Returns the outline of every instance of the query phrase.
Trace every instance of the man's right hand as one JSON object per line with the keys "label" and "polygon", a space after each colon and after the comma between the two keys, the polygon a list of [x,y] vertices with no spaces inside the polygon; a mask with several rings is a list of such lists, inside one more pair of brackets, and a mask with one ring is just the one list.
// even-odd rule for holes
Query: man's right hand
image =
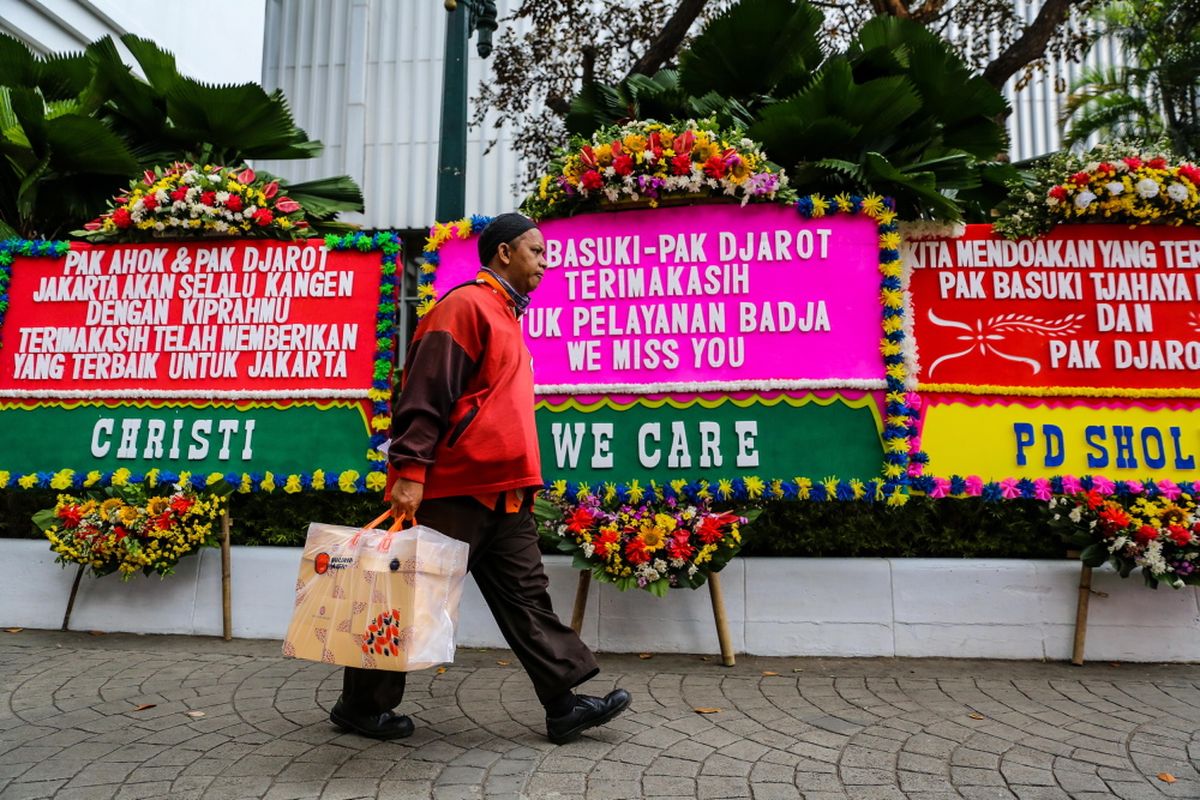
{"label": "man's right hand", "polygon": [[421,502],[423,495],[423,484],[416,481],[399,478],[393,484],[390,498],[394,520],[407,519],[411,521],[416,519],[416,511]]}

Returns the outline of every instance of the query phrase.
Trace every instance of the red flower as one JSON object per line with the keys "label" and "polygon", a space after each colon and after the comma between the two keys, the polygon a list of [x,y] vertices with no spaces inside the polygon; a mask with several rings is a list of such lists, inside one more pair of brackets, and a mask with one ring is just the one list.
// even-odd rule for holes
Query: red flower
{"label": "red flower", "polygon": [[186,199],[188,188],[185,186],[181,186],[170,193],[170,196],[173,201],[185,201]]}
{"label": "red flower", "polygon": [[1085,496],[1088,508],[1093,510],[1104,504],[1104,499],[1097,490],[1090,490]]}
{"label": "red flower", "polygon": [[633,537],[626,545],[626,559],[630,564],[637,565],[647,563],[651,557],[651,553],[646,550],[645,542],[639,537]]}
{"label": "red flower", "polygon": [[1141,525],[1134,533],[1134,537],[1137,542],[1141,544],[1146,544],[1157,539],[1159,531],[1151,525]]}
{"label": "red flower", "polygon": [[724,538],[723,523],[721,516],[711,515],[705,517],[698,528],[696,533],[701,542],[705,544],[712,544],[719,541]]}
{"label": "red flower", "polygon": [[632,174],[634,162],[632,158],[627,155],[619,155],[614,159],[613,166],[614,171],[619,175],[626,176]]}
{"label": "red flower", "polygon": [[271,224],[275,218],[273,214],[269,209],[261,208],[256,210],[252,216],[255,223],[261,227],[265,227]]}
{"label": "red flower", "polygon": [[127,530],[121,525],[115,525],[114,528],[114,539],[118,542],[125,538],[129,535]]}
{"label": "red flower", "polygon": [[692,160],[690,154],[681,154],[672,158],[671,163],[671,167],[673,175],[688,175],[691,171]]}
{"label": "red flower", "polygon": [[156,174],[151,170],[145,170],[143,174],[143,180],[146,185],[153,185],[157,178]]}
{"label": "red flower", "polygon": [[247,167],[246,169],[236,175],[236,178],[238,182],[244,185],[248,185],[254,182],[256,176],[254,172],[251,168]]}
{"label": "red flower", "polygon": [[153,523],[156,528],[161,531],[167,531],[171,528],[172,522],[170,511],[167,511],[153,518]]}
{"label": "red flower", "polygon": [[195,501],[189,498],[180,496],[173,499],[170,505],[171,510],[180,515],[187,513],[192,507]]}
{"label": "red flower", "polygon": [[1156,157],[1146,162],[1146,166],[1150,168],[1159,170],[1166,169],[1167,163],[1165,159],[1161,157]]}
{"label": "red flower", "polygon": [[200,201],[203,205],[210,206],[215,206],[216,202],[216,195],[215,191],[203,191],[200,196]]}
{"label": "red flower", "polygon": [[619,542],[619,534],[614,530],[603,531],[599,537],[594,540],[595,551],[603,557],[607,557],[615,549]]}
{"label": "red flower", "polygon": [[582,533],[590,529],[594,522],[595,518],[593,514],[586,508],[578,507],[567,520],[567,529],[573,533]]}
{"label": "red flower", "polygon": [[241,211],[244,207],[242,199],[239,195],[231,194],[230,195],[225,202],[225,207],[229,210],[235,212]]}
{"label": "red flower", "polygon": [[99,230],[102,226],[102,222],[98,219],[87,223],[84,225],[84,229],[91,231]]}
{"label": "red flower", "polygon": [[581,161],[583,165],[592,168],[597,166],[596,158],[593,150],[590,145],[585,145],[581,151]]}
{"label": "red flower", "polygon": [[1190,544],[1191,540],[1191,533],[1182,527],[1177,525],[1173,525],[1169,527],[1169,537],[1174,544],[1180,547],[1184,547]]}
{"label": "red flower", "polygon": [[151,194],[152,195],[147,195],[142,198],[141,202],[144,208],[151,210],[155,209],[159,204],[155,195]]}
{"label": "red flower", "polygon": [[1090,182],[1091,176],[1089,172],[1081,171],[1071,176],[1070,181],[1079,186],[1085,186]]}
{"label": "red flower", "polygon": [[1115,167],[1111,163],[1107,162],[1101,162],[1098,168],[1098,172],[1101,172],[1111,174],[1115,174]]}
{"label": "red flower", "polygon": [[281,213],[288,214],[299,211],[301,207],[299,203],[287,197],[281,197],[274,203],[275,210]]}
{"label": "red flower", "polygon": [[1178,167],[1178,172],[1179,176],[1184,178],[1196,186],[1200,186],[1200,168],[1190,164],[1183,164]]}
{"label": "red flower", "polygon": [[269,199],[274,197],[277,193],[279,189],[279,184],[275,180],[263,187],[264,196]]}
{"label": "red flower", "polygon": [[668,556],[672,559],[690,559],[697,549],[690,544],[686,535],[670,538],[667,543],[667,550]]}
{"label": "red flower", "polygon": [[63,521],[67,527],[73,528],[78,526],[82,518],[82,513],[78,506],[70,505],[62,508],[57,511],[58,518]]}
{"label": "red flower", "polygon": [[603,186],[603,180],[601,176],[597,171],[593,169],[585,172],[582,177],[582,185],[589,190],[597,190]]}
{"label": "red flower", "polygon": [[128,210],[123,207],[122,208],[118,208],[112,213],[111,218],[118,228],[123,229],[129,228],[132,223],[132,221]]}
{"label": "red flower", "polygon": [[1135,171],[1142,166],[1142,161],[1136,156],[1122,158],[1122,160],[1131,171]]}
{"label": "red flower", "polygon": [[674,138],[673,149],[678,154],[690,153],[694,143],[695,138],[694,134],[690,129]]}
{"label": "red flower", "polygon": [[1049,190],[1048,195],[1049,197],[1059,201],[1065,200],[1067,196],[1067,188],[1061,185],[1056,185]]}
{"label": "red flower", "polygon": [[1102,529],[1111,534],[1124,528],[1130,524],[1131,520],[1124,510],[1114,504],[1110,504],[1106,509],[1099,514],[1099,519]]}
{"label": "red flower", "polygon": [[704,171],[709,177],[717,179],[723,178],[726,172],[726,164],[724,160],[721,156],[712,156],[705,162]]}

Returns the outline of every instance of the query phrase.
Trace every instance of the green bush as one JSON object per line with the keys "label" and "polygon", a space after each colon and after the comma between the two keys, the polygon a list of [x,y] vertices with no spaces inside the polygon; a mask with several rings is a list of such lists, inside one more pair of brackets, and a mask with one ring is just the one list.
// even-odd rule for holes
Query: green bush
{"label": "green bush", "polygon": [[[1058,558],[1065,553],[1059,537],[1047,532],[1045,504],[1033,500],[987,503],[978,498],[935,500],[915,496],[905,505],[895,509],[879,504],[853,503],[780,502],[768,504],[762,515],[748,528],[742,556],[795,557],[939,557],[962,558]],[[233,543],[243,545],[299,546],[303,543],[310,520],[347,525],[365,524],[384,510],[378,494],[323,493],[232,495]],[[0,490],[0,538],[42,538],[30,520],[35,511],[55,505],[56,491]]]}

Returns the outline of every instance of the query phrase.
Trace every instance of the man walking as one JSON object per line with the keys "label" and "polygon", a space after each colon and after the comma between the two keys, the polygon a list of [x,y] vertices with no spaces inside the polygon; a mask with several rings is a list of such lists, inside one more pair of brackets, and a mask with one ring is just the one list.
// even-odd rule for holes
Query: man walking
{"label": "man walking", "polygon": [[[542,484],[534,408],[532,363],[518,322],[546,268],[544,238],[533,222],[520,214],[508,213],[493,219],[478,240],[481,269],[475,281],[448,291],[418,326],[406,358],[402,388],[394,408],[388,460],[398,475],[390,495],[393,511],[470,545],[468,567],[507,641],[524,666],[546,711],[547,736],[557,744],[568,742],[587,729],[608,722],[630,705],[630,694],[620,688],[601,698],[574,694],[571,690],[599,673],[592,651],[553,613],[531,510],[535,492]],[[404,695],[405,673],[345,667],[342,695],[330,715],[334,724],[372,738],[389,739],[409,736],[414,728],[410,718],[392,711]]]}

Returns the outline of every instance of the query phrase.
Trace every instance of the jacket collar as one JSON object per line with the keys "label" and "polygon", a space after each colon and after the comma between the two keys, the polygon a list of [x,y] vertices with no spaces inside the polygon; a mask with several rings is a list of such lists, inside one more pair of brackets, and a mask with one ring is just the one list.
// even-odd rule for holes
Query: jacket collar
{"label": "jacket collar", "polygon": [[482,267],[476,277],[476,284],[485,284],[507,297],[513,307],[515,316],[518,318],[525,312],[531,301],[530,297],[517,291],[508,281],[487,267]]}

